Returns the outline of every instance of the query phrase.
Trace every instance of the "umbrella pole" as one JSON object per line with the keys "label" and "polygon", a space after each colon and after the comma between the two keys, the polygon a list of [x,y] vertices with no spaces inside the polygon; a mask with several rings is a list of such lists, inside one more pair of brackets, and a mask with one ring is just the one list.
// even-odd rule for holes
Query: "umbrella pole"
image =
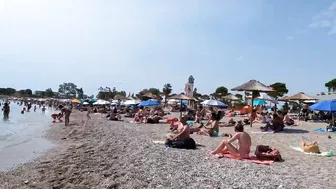
{"label": "umbrella pole", "polygon": [[182,98],[180,101],[180,120],[182,117]]}
{"label": "umbrella pole", "polygon": [[252,117],[253,109],[253,104],[254,98],[252,93],[252,97],[251,108],[250,121],[250,127],[252,127],[252,123],[253,121]]}

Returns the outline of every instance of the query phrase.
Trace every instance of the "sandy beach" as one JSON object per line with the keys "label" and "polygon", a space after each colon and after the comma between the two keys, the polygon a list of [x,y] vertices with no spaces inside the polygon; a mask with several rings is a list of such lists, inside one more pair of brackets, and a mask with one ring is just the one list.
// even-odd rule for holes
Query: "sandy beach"
{"label": "sandy beach", "polygon": [[[299,126],[288,128],[285,133],[269,134],[252,133],[253,145],[252,152],[257,144],[266,144],[279,149],[285,162],[276,163],[270,166],[254,164],[249,162],[229,159],[217,159],[209,155],[209,151],[215,148],[224,137],[218,137],[212,138],[204,136],[192,135],[195,141],[203,145],[196,150],[186,150],[167,148],[158,144],[154,144],[152,140],[163,140],[168,130],[168,125],[164,124],[151,125],[141,124],[132,124],[120,121],[107,121],[101,114],[92,115],[93,119],[87,121],[84,113],[76,112],[72,114],[71,126],[65,128],[63,124],[53,124],[46,137],[59,145],[37,159],[7,172],[0,173],[0,188],[8,189],[29,188],[79,188],[83,189],[102,188],[216,188],[320,188],[328,189],[336,187],[336,177],[333,165],[336,161],[334,157],[320,157],[306,154],[293,150],[289,146],[298,145],[301,139],[317,141],[320,145],[321,151],[325,151],[335,147],[336,134],[317,133],[311,132],[313,128],[326,126],[322,124],[301,122]],[[233,133],[233,128],[221,128],[220,132]],[[257,131],[259,126],[253,128],[245,127],[248,132]],[[328,139],[327,135],[331,135],[332,139]]]}

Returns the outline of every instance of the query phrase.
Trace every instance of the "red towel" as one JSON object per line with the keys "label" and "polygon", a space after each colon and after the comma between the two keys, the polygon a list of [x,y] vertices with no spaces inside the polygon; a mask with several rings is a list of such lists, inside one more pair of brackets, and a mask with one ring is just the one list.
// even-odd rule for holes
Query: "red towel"
{"label": "red towel", "polygon": [[251,157],[247,159],[243,159],[239,157],[233,156],[232,154],[228,153],[224,154],[218,154],[217,157],[220,158],[227,158],[239,160],[246,161],[258,164],[267,165],[271,165],[275,162],[271,160],[258,160],[256,156],[251,156]]}

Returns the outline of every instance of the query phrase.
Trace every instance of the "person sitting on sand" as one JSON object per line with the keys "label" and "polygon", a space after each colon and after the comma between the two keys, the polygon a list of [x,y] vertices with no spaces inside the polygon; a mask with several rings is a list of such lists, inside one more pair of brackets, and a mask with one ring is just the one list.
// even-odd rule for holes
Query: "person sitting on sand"
{"label": "person sitting on sand", "polygon": [[[250,149],[251,145],[251,138],[249,134],[245,132],[244,131],[244,126],[241,124],[237,124],[234,128],[234,129],[236,133],[232,138],[223,140],[215,150],[211,152],[212,155],[229,153],[235,156],[242,158],[249,158]],[[233,142],[237,140],[238,142],[238,148],[237,148],[231,144]]]}
{"label": "person sitting on sand", "polygon": [[190,128],[188,124],[187,123],[187,115],[183,115],[181,118],[177,129],[178,133],[176,134],[170,134],[166,137],[170,140],[184,140],[190,138]]}
{"label": "person sitting on sand", "polygon": [[283,119],[278,116],[278,114],[273,114],[273,119],[271,123],[266,123],[268,124],[264,127],[259,128],[263,131],[268,131],[270,129],[274,131],[274,132],[278,132],[283,131],[284,127],[284,123]]}
{"label": "person sitting on sand", "polygon": [[294,125],[295,125],[295,124],[294,120],[290,118],[290,116],[286,113],[288,112],[284,112],[283,114],[284,116],[283,120],[284,124],[289,126]]}
{"label": "person sitting on sand", "polygon": [[145,114],[146,114],[144,110],[144,107],[142,106],[141,105],[137,113],[135,114],[134,119],[134,123],[141,123],[145,122]]}
{"label": "person sitting on sand", "polygon": [[154,115],[147,118],[146,123],[152,124],[156,124],[160,123],[160,120],[162,120],[162,116],[161,118],[158,114],[159,113],[155,114]]}
{"label": "person sitting on sand", "polygon": [[[200,135],[207,135],[211,137],[216,136],[218,136],[219,132],[218,116],[217,115],[214,111],[212,114],[211,112],[211,117],[205,125],[203,130],[202,128],[199,132]],[[203,126],[202,124],[201,126]]]}

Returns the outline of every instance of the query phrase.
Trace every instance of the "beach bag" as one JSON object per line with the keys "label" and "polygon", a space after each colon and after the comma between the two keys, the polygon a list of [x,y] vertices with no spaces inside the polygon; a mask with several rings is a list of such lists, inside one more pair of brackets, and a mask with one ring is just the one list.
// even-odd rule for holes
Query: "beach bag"
{"label": "beach bag", "polygon": [[301,142],[301,147],[304,152],[309,153],[320,153],[319,146],[318,148],[318,143],[316,142],[312,143],[308,143],[304,141]]}
{"label": "beach bag", "polygon": [[283,160],[280,153],[277,149],[273,148],[272,148],[269,146],[262,145],[258,145],[256,148],[255,154],[259,161],[260,160],[271,160],[279,162]]}
{"label": "beach bag", "polygon": [[172,148],[187,149],[196,149],[196,145],[195,141],[191,138],[187,138],[189,139],[181,140],[173,140],[167,139],[165,143],[165,145]]}

